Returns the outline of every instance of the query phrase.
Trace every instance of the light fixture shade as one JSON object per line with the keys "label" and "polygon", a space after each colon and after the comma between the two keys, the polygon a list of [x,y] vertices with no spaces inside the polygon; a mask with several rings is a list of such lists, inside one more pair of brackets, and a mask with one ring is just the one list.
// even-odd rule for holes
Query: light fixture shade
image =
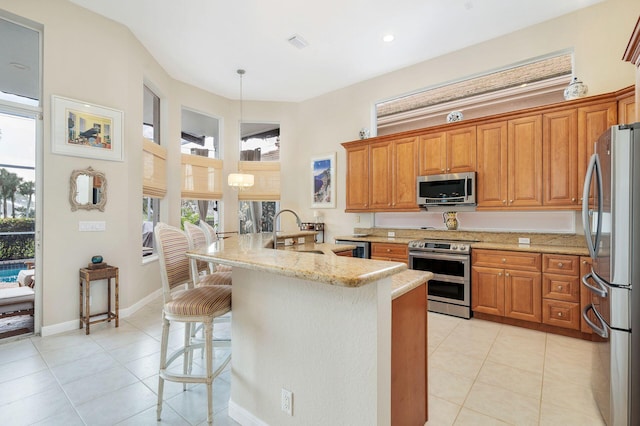
{"label": "light fixture shade", "polygon": [[232,173],[228,175],[228,185],[235,189],[242,189],[252,187],[254,184],[254,175],[250,174]]}

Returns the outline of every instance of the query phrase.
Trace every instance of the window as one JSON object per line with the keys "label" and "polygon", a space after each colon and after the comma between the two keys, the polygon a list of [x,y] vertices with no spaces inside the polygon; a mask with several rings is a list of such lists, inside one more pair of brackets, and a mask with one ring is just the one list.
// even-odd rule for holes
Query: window
{"label": "window", "polygon": [[166,192],[166,177],[165,170],[166,150],[160,146],[160,98],[150,89],[145,84],[144,88],[142,133],[143,139],[143,188],[142,211],[142,257],[157,253],[153,237],[153,231],[160,218],[160,201]]}
{"label": "window", "polygon": [[267,232],[273,232],[273,219],[279,208],[280,190],[280,165],[279,161],[280,145],[280,124],[268,123],[241,123],[240,160],[238,168],[240,173],[254,174],[254,186],[238,193],[239,203],[239,230],[240,234]]}
{"label": "window", "polygon": [[503,69],[491,71],[484,74],[430,88],[381,102],[376,104],[377,134],[382,135],[446,123],[446,115],[453,111],[462,111],[465,119],[473,118],[562,101],[563,91],[571,81],[573,53],[562,52],[542,58],[536,58],[526,62],[512,65]]}
{"label": "window", "polygon": [[181,222],[187,221],[197,224],[200,220],[204,220],[219,231],[222,231],[220,214],[221,210],[222,186],[222,174],[223,164],[221,159],[220,142],[220,120],[188,109],[183,108],[181,115],[181,162],[182,166],[181,205]]}

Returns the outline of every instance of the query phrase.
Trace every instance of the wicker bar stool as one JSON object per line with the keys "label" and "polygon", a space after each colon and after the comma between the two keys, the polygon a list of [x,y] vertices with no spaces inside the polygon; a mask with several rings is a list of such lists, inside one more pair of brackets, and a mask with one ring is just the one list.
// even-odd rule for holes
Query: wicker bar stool
{"label": "wicker bar stool", "polygon": [[[213,371],[213,327],[214,319],[231,311],[231,286],[227,285],[193,287],[193,282],[190,272],[190,263],[186,255],[188,248],[187,236],[179,229],[159,222],[154,231],[158,248],[164,301],[162,315],[163,324],[161,346],[158,390],[157,419],[161,418],[164,384],[165,380],[182,383],[185,391],[188,383],[202,383],[206,385],[208,406],[207,420],[210,425],[213,421],[213,381],[227,365],[231,357],[230,353],[224,357],[217,369]],[[167,350],[171,322],[185,323],[184,346],[169,355]],[[191,374],[193,351],[204,347],[206,371],[204,375]],[[192,338],[191,325],[199,323],[204,324],[204,339],[198,340]],[[182,374],[168,368],[181,357],[183,361]],[[172,291],[186,285],[187,289],[180,291]],[[224,346],[229,346],[228,341]]]}

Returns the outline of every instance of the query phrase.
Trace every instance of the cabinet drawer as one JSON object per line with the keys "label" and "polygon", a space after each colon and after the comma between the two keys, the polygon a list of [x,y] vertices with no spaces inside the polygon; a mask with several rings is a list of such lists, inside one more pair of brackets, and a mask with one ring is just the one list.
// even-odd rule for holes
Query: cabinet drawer
{"label": "cabinet drawer", "polygon": [[571,275],[579,276],[579,257],[571,255],[543,254],[542,264],[543,266],[543,272],[547,272],[556,274]]}
{"label": "cabinet drawer", "polygon": [[543,323],[546,324],[570,329],[579,330],[580,328],[580,320],[581,316],[579,303],[553,300],[547,299],[543,299],[542,303],[543,311]]}
{"label": "cabinet drawer", "polygon": [[382,243],[371,243],[371,257],[402,258],[405,262],[408,258],[408,245],[404,244]]}
{"label": "cabinet drawer", "polygon": [[477,249],[472,251],[472,264],[479,266],[510,268],[519,270],[539,272],[541,269],[541,253],[520,252],[492,250]]}
{"label": "cabinet drawer", "polygon": [[572,302],[580,302],[580,282],[578,277],[572,277],[564,275],[543,273],[542,293],[542,297],[558,300]]}

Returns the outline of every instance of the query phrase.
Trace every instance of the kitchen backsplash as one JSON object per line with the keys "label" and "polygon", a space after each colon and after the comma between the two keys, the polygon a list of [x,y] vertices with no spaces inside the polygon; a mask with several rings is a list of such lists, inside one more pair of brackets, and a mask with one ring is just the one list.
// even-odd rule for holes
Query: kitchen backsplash
{"label": "kitchen backsplash", "polygon": [[[508,232],[553,233],[583,234],[581,219],[576,211],[516,211],[512,212],[498,211],[458,211],[457,215],[459,231],[485,231]],[[419,229],[424,228],[440,230],[446,229],[443,219],[443,212],[424,211],[412,213],[374,213],[372,227],[379,228]]]}

